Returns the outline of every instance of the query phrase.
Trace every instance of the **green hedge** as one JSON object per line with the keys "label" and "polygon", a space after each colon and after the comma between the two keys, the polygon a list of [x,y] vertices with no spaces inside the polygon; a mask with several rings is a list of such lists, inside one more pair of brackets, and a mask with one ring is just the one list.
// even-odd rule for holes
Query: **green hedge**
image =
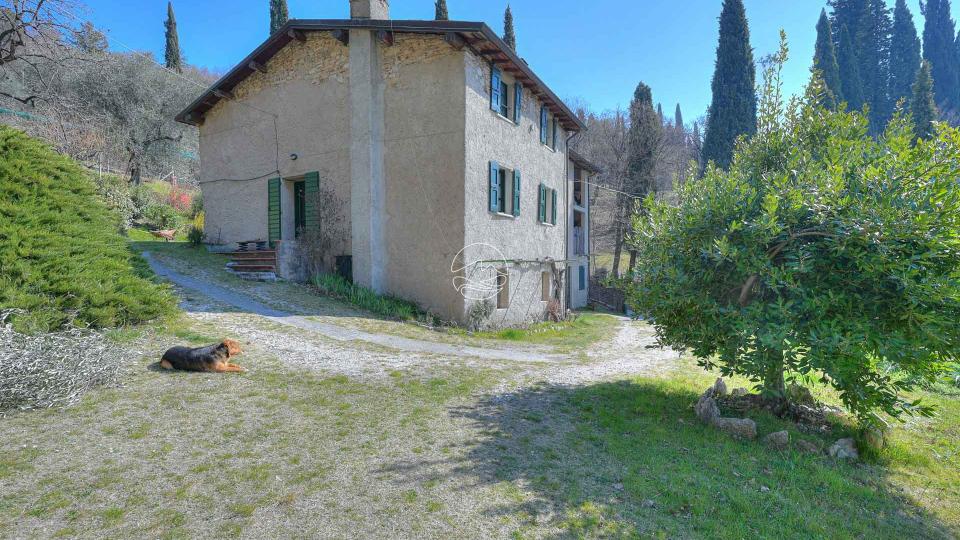
{"label": "green hedge", "polygon": [[12,319],[16,329],[27,332],[50,331],[70,324],[95,327],[112,327],[151,320],[175,311],[175,302],[169,290],[149,280],[150,272],[143,261],[131,251],[121,232],[122,224],[117,214],[108,209],[97,196],[94,184],[77,164],[52,150],[44,144],[8,127],[0,127],[0,278],[0,310],[17,309]]}

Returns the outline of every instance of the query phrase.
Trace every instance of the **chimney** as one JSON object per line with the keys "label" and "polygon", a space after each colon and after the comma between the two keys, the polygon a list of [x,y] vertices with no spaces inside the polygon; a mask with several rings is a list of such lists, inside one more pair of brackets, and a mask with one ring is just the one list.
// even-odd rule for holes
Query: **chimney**
{"label": "chimney", "polygon": [[350,0],[350,13],[352,19],[366,19],[385,20],[389,19],[389,9],[388,0]]}

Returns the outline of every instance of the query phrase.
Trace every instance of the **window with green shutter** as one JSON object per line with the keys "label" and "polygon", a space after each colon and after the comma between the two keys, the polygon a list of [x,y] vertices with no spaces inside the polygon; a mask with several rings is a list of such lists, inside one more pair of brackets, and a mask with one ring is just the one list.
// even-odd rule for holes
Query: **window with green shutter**
{"label": "window with green shutter", "polygon": [[548,140],[548,133],[549,127],[547,106],[543,105],[540,111],[540,139],[542,144],[547,144]]}
{"label": "window with green shutter", "polygon": [[522,85],[519,83],[515,83],[514,88],[514,122],[519,125],[521,122],[522,111],[523,91]]}
{"label": "window with green shutter", "polygon": [[518,217],[520,216],[520,206],[521,184],[521,174],[519,170],[515,170],[513,174],[513,206],[512,210],[513,216]]}
{"label": "window with green shutter", "polygon": [[547,189],[542,183],[539,185],[538,198],[538,220],[542,223],[546,223],[547,209]]}
{"label": "window with green shutter", "polygon": [[556,225],[557,221],[557,190],[553,189],[551,191],[551,224]]}
{"label": "window with green shutter", "polygon": [[502,86],[502,74],[498,68],[491,66],[491,78],[490,101],[490,108],[499,113],[501,108],[501,101],[504,100]]}
{"label": "window with green shutter", "polygon": [[268,179],[268,239],[272,247],[281,238],[281,178]]}
{"label": "window with green shutter", "polygon": [[489,210],[492,212],[500,212],[500,173],[498,163],[492,161],[490,162],[489,185]]}
{"label": "window with green shutter", "polygon": [[558,130],[559,125],[558,120],[554,117],[552,124],[552,142],[551,146],[553,150],[557,150],[558,144],[559,128]]}

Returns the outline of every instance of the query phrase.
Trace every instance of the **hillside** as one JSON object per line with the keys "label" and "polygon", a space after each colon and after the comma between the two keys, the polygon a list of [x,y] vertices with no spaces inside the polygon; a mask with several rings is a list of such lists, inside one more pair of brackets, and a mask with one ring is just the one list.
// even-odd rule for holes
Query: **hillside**
{"label": "hillside", "polygon": [[32,332],[49,331],[71,323],[82,326],[107,327],[138,323],[156,318],[174,310],[174,299],[165,288],[150,281],[143,261],[129,249],[120,229],[118,217],[96,197],[94,187],[81,168],[71,160],[56,153],[44,144],[10,127],[0,127],[0,268],[0,310],[16,309],[12,319],[17,330]]}

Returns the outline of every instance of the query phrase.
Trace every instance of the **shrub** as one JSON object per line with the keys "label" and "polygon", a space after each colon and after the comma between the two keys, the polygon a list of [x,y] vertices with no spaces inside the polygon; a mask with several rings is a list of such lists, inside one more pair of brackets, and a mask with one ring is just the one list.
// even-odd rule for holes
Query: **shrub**
{"label": "shrub", "polygon": [[200,211],[193,219],[188,235],[188,240],[192,245],[197,246],[202,245],[204,238],[204,229],[205,215],[203,211]]}
{"label": "shrub", "polygon": [[192,197],[190,193],[178,186],[172,186],[169,191],[166,198],[166,203],[175,210],[180,213],[186,213],[192,209]]}
{"label": "shrub", "polygon": [[95,184],[101,200],[120,217],[121,223],[123,230],[129,229],[132,225],[133,221],[137,215],[137,210],[132,199],[128,183],[123,178],[112,175],[102,175],[95,178]]}
{"label": "shrub", "polygon": [[149,226],[153,228],[162,230],[175,229],[179,229],[180,225],[180,217],[172,207],[165,204],[152,204],[144,211],[144,218]]}
{"label": "shrub", "polygon": [[634,275],[623,283],[631,307],[654,320],[661,343],[693,352],[707,368],[717,368],[725,375],[742,374],[756,382],[770,399],[785,401],[785,380],[806,376],[836,388],[845,406],[866,425],[883,422],[876,410],[897,416],[905,412],[930,413],[928,408],[899,396],[920,381],[941,379],[946,364],[960,355],[960,246],[957,235],[960,230],[960,131],[941,124],[930,141],[917,141],[908,118],[896,116],[879,140],[868,136],[868,121],[862,114],[825,110],[818,105],[822,84],[815,79],[803,97],[794,98],[785,109],[780,99],[779,66],[785,59],[785,49],[767,72],[758,134],[739,145],[729,172],[710,165],[704,176],[680,186],[676,206],[648,198],[643,215],[635,219],[633,243],[638,263]]}
{"label": "shrub", "polygon": [[189,213],[189,217],[195,218],[204,211],[203,203],[202,191],[197,191],[193,196]]}
{"label": "shrub", "polygon": [[93,181],[72,161],[55,153],[44,144],[8,127],[0,127],[0,283],[0,307],[21,309],[10,320],[19,331],[51,331],[71,322],[98,327],[106,327],[142,322],[172,312],[176,305],[168,290],[145,278],[149,272],[144,262],[131,251],[119,231],[119,219],[97,197]]}
{"label": "shrub", "polygon": [[412,321],[426,317],[425,313],[414,303],[394,297],[379,295],[370,289],[351,283],[341,276],[333,274],[318,274],[313,279],[316,286],[324,293],[330,296],[347,302],[353,305],[380,316],[405,321]]}

